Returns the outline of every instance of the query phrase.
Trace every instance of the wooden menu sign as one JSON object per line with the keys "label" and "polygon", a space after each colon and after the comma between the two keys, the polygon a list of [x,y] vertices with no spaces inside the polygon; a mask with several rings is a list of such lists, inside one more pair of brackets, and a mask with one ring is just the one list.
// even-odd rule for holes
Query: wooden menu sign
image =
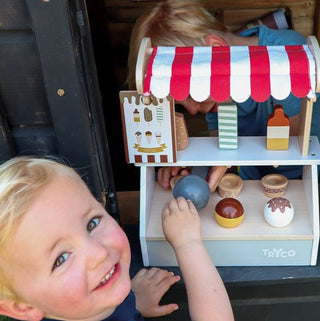
{"label": "wooden menu sign", "polygon": [[174,105],[173,100],[168,98],[160,99],[153,97],[150,104],[143,102],[143,96],[134,91],[120,91],[120,100],[122,120],[126,159],[128,163],[169,163],[176,162],[176,143],[175,134]]}

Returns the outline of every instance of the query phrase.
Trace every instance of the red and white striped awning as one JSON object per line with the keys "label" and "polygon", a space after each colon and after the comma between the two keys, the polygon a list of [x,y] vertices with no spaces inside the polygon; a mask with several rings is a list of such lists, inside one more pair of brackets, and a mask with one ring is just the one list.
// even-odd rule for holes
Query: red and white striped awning
{"label": "red and white striped awning", "polygon": [[217,102],[224,102],[230,97],[236,102],[244,102],[251,96],[255,101],[260,102],[267,100],[270,95],[279,100],[285,99],[290,93],[300,98],[305,97],[314,98],[316,89],[316,67],[314,58],[307,45],[297,45],[295,46],[241,46],[219,47],[154,47],[147,65],[143,88],[143,95],[153,95],[158,98],[164,98],[170,94],[173,98],[179,101],[186,99],[189,95],[196,101],[200,102],[205,100],[210,96]]}

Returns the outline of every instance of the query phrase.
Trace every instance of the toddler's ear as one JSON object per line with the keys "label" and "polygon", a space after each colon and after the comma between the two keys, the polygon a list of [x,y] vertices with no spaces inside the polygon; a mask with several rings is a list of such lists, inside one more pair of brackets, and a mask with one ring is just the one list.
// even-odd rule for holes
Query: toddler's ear
{"label": "toddler's ear", "polygon": [[205,40],[206,45],[211,46],[228,46],[228,45],[224,38],[221,36],[217,34],[213,33],[210,33],[206,35]]}
{"label": "toddler's ear", "polygon": [[12,318],[20,320],[37,321],[41,320],[44,316],[43,312],[34,307],[29,305],[25,303],[18,303],[14,301],[8,300],[0,300],[0,314],[3,315],[8,316]]}

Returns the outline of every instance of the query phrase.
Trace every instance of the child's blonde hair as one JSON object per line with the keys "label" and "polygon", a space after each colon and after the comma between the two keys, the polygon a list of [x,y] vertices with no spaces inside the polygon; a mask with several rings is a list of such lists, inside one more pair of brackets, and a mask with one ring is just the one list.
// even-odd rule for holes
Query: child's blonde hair
{"label": "child's blonde hair", "polygon": [[141,41],[145,37],[150,37],[153,46],[201,46],[205,45],[205,39],[206,35],[213,31],[226,31],[226,28],[214,17],[206,9],[202,7],[199,1],[193,0],[188,0],[184,1],[178,0],[167,0],[158,4],[149,11],[140,16],[137,20],[132,30],[130,42],[128,61],[128,75],[127,80],[129,89],[135,89],[135,72],[137,57]]}
{"label": "child's blonde hair", "polygon": [[[0,165],[0,253],[1,259],[6,261],[6,253],[3,251],[5,243],[18,225],[31,204],[40,188],[49,183],[54,177],[61,174],[70,176],[81,180],[80,176],[70,167],[51,159],[24,156],[20,157],[16,157]],[[4,279],[4,274],[0,266],[0,299],[15,299],[15,295],[10,288],[9,281]]]}

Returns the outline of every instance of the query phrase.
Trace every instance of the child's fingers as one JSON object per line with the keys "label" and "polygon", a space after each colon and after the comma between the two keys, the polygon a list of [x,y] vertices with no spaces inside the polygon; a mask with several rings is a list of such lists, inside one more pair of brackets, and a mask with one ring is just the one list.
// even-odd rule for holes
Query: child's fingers
{"label": "child's fingers", "polygon": [[[168,291],[171,286],[172,285],[180,280],[180,276],[176,276],[172,275],[165,278],[159,283],[158,283],[154,289],[154,290],[157,294],[158,300],[157,302],[159,302],[160,298]],[[178,305],[173,303],[170,304],[162,305],[161,306],[158,304],[153,307],[152,308],[152,313],[150,313],[150,316],[161,316],[169,314],[178,309]]]}
{"label": "child's fingers", "polygon": [[182,199],[183,201],[183,197],[178,197],[177,199],[173,199],[169,201],[168,205],[169,211],[174,212],[180,211],[179,202],[181,202]]}
{"label": "child's fingers", "polygon": [[148,269],[142,268],[142,269],[138,271],[134,277],[135,278],[137,278],[144,277],[144,276],[148,271]]}
{"label": "child's fingers", "polygon": [[184,210],[189,209],[188,203],[186,199],[183,197],[179,196],[177,199],[177,202],[179,209],[183,211]]}
{"label": "child's fingers", "polygon": [[195,206],[192,201],[181,197],[180,197],[176,200],[178,201],[178,205],[182,213],[185,214],[189,212],[191,212],[193,214],[197,214],[198,212]]}
{"label": "child's fingers", "polygon": [[165,218],[171,216],[173,214],[178,214],[180,211],[180,207],[179,209],[178,203],[176,199],[171,199],[164,207],[162,211],[162,218]]}
{"label": "child's fingers", "polygon": [[153,278],[157,277],[158,276],[159,278],[159,275],[163,275],[168,273],[168,271],[166,270],[154,267],[150,268],[152,269],[149,269],[146,277],[150,279]]}
{"label": "child's fingers", "polygon": [[168,189],[170,188],[170,184],[171,172],[170,168],[162,167],[164,168],[160,168],[158,172],[158,181],[163,188]]}
{"label": "child's fingers", "polygon": [[199,213],[198,212],[195,206],[192,201],[188,200],[187,201],[187,202],[189,209],[191,212],[191,213],[195,214]]}
{"label": "child's fingers", "polygon": [[154,313],[156,314],[153,316],[162,316],[170,314],[179,308],[180,307],[176,304],[174,303],[170,303],[172,304],[160,305],[156,307]]}
{"label": "child's fingers", "polygon": [[151,279],[153,283],[156,284],[160,283],[165,278],[174,276],[173,272],[170,272],[166,270],[157,268],[151,268],[147,276],[146,276],[150,281]]}
{"label": "child's fingers", "polygon": [[194,214],[198,214],[198,212],[195,206],[191,201],[186,199],[183,197],[178,197],[177,199],[173,199],[167,203],[163,209],[162,213],[162,217],[164,218],[168,216],[170,216],[174,214],[178,216],[182,215],[183,216],[189,213]]}
{"label": "child's fingers", "polygon": [[174,199],[171,199],[168,203],[167,202],[163,208],[163,212],[162,210],[163,215],[169,215],[170,213],[170,212],[178,210],[177,200],[173,198]]}
{"label": "child's fingers", "polygon": [[158,285],[159,289],[163,294],[168,291],[171,286],[176,283],[180,281],[180,276],[176,275],[172,275],[163,279]]}
{"label": "child's fingers", "polygon": [[179,173],[181,176],[185,176],[190,174],[190,170],[186,168],[182,168]]}
{"label": "child's fingers", "polygon": [[173,272],[153,267],[144,274],[144,277],[149,280],[150,284],[152,284],[158,288],[162,293],[165,293],[170,287],[172,285],[180,280],[180,276],[174,274]]}
{"label": "child's fingers", "polygon": [[227,169],[227,167],[225,166],[214,166],[216,167],[212,167],[208,175],[208,182],[210,189],[211,192],[214,192],[216,189],[222,177],[225,173]]}
{"label": "child's fingers", "polygon": [[169,209],[168,204],[166,204],[163,209],[162,212],[162,216],[164,217],[169,215],[170,214],[170,210]]}
{"label": "child's fingers", "polygon": [[168,272],[167,274],[163,274],[161,278],[160,276],[157,280],[157,281],[156,285],[161,288],[162,292],[164,293],[174,284],[180,281],[180,276],[176,275],[175,276],[173,272]]}

